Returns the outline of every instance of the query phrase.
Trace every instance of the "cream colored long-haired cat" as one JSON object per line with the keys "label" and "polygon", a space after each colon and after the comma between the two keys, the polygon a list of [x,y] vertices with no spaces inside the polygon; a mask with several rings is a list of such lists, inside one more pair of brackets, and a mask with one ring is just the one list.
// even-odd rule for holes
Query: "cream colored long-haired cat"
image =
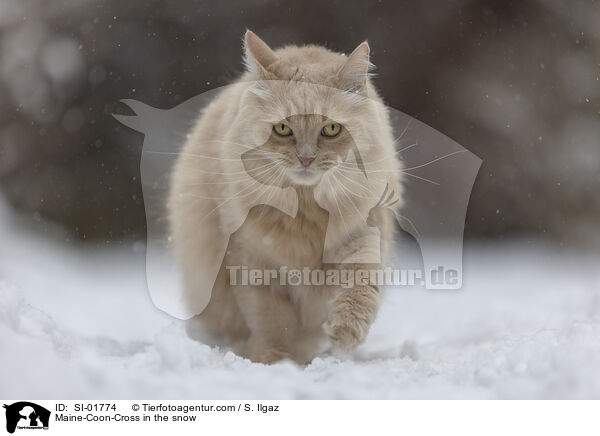
{"label": "cream colored long-haired cat", "polygon": [[[248,70],[237,82],[223,91],[202,113],[178,159],[173,173],[169,205],[171,229],[176,255],[181,267],[186,295],[191,300],[212,286],[212,296],[207,307],[197,318],[208,331],[220,338],[246,341],[246,356],[256,362],[271,363],[286,357],[304,363],[331,345],[345,349],[353,349],[364,340],[376,315],[380,291],[376,285],[361,283],[349,288],[334,283],[290,285],[277,280],[253,286],[231,282],[231,267],[265,270],[292,269],[320,269],[355,270],[373,262],[365,259],[380,255],[380,240],[392,240],[393,223],[380,219],[375,230],[364,222],[370,211],[385,191],[401,197],[398,161],[387,111],[369,80],[369,45],[363,41],[349,57],[317,46],[289,47],[273,50],[249,30],[245,36],[245,60]],[[215,262],[221,265],[214,287],[205,266]],[[224,238],[228,243],[224,259],[214,259]],[[273,197],[278,197],[281,208],[271,206]]]}

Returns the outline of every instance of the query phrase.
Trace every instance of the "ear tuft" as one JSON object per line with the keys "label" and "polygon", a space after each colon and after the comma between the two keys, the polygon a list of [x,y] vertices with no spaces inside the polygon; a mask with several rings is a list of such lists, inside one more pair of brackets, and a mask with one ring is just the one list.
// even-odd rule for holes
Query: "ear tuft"
{"label": "ear tuft", "polygon": [[341,88],[348,91],[357,92],[364,89],[369,74],[369,70],[374,66],[370,62],[370,48],[368,42],[364,41],[351,53],[347,60],[338,73]]}
{"label": "ear tuft", "polygon": [[254,72],[263,78],[271,78],[272,74],[268,70],[269,66],[276,62],[278,58],[270,47],[252,31],[247,30],[244,39],[244,51],[245,61],[248,71]]}

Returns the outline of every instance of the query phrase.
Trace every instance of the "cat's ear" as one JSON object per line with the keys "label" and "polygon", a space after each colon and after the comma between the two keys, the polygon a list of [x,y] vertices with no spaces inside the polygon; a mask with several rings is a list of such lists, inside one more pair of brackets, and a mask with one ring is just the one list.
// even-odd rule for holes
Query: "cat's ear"
{"label": "cat's ear", "polygon": [[370,62],[370,48],[368,42],[364,41],[352,52],[338,73],[338,77],[341,89],[348,91],[357,92],[362,91],[365,87],[369,73],[369,69],[373,66]]}
{"label": "cat's ear", "polygon": [[278,58],[270,47],[252,31],[247,30],[244,39],[244,53],[245,61],[248,71],[254,72],[263,79],[274,79],[275,77],[273,73],[269,71],[269,67],[278,60]]}

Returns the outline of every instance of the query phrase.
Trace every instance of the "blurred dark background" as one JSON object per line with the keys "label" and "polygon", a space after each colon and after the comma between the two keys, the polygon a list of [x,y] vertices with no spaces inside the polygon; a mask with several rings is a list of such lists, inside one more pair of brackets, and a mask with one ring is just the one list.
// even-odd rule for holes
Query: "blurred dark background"
{"label": "blurred dark background", "polygon": [[273,46],[312,43],[347,52],[368,38],[377,75],[376,82],[387,104],[421,120],[460,143],[484,160],[469,205],[466,234],[472,238],[547,237],[566,247],[600,244],[600,232],[596,231],[600,214],[600,2],[553,0],[523,1],[462,0],[448,1],[282,1],[0,0],[0,188],[7,202],[35,219],[46,218],[63,224],[75,238],[98,244],[143,238],[146,232],[139,170],[142,136],[113,120],[111,113],[130,113],[118,100],[131,97],[156,107],[169,108],[207,90],[230,83],[241,71],[242,35],[248,27]]}

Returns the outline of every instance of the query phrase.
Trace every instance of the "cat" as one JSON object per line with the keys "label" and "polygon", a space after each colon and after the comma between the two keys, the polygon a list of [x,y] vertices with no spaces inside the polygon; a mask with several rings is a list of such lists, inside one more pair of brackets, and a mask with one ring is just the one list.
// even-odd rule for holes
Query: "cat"
{"label": "cat", "polygon": [[[253,32],[247,31],[244,37],[244,59],[246,70],[239,80],[224,90],[203,111],[191,131],[173,170],[168,204],[171,235],[177,260],[181,268],[186,296],[191,300],[210,282],[202,265],[212,262],[220,242],[234,229],[224,258],[207,307],[195,320],[215,337],[230,341],[245,340],[244,356],[253,361],[269,364],[286,358],[303,364],[331,346],[351,350],[363,342],[377,313],[380,289],[373,285],[358,285],[348,290],[335,285],[312,286],[282,286],[279,282],[260,286],[231,285],[227,265],[243,265],[264,270],[282,268],[323,268],[326,264],[334,268],[357,269],[364,265],[368,253],[380,253],[379,238],[364,221],[371,208],[381,196],[383,185],[402,197],[401,163],[396,154],[392,129],[387,111],[370,78],[370,48],[365,40],[348,56],[314,45],[285,47],[273,50]],[[263,187],[276,187],[266,197],[279,197],[282,208],[258,204],[255,197]],[[383,239],[392,240],[394,220],[386,215],[376,225]],[[245,171],[239,171],[239,160],[243,160]],[[292,197],[283,193],[290,190],[295,193]],[[296,210],[291,215],[281,210]]]}

